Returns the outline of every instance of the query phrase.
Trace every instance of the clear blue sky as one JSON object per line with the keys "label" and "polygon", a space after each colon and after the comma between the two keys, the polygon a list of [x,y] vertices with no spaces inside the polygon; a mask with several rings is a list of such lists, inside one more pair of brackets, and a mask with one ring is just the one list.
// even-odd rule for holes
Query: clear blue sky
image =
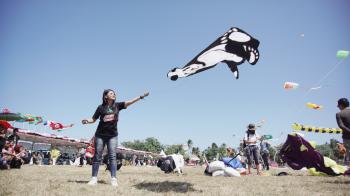
{"label": "clear blue sky", "polygon": [[[32,1],[2,0],[0,4],[0,108],[8,108],[14,112],[28,113],[66,124],[75,123],[75,127],[62,131],[63,135],[76,138],[89,138],[94,134],[97,124],[85,126],[81,125],[81,120],[92,116],[97,106],[101,104],[102,90],[109,88],[116,90],[119,101],[125,101],[140,95],[145,91],[150,91],[150,96],[144,101],[138,102],[121,112],[119,124],[119,142],[156,137],[162,144],[181,144],[190,139],[203,150],[213,142],[235,146],[243,136],[247,124],[265,119],[265,123],[259,134],[271,134],[276,138],[284,131],[284,136],[276,143],[285,141],[286,133],[291,132],[291,124],[295,122],[326,127],[336,127],[335,114],[338,110],[335,102],[342,97],[350,98],[349,84],[350,60],[346,59],[320,83],[325,87],[306,94],[307,88],[317,86],[322,78],[340,61],[335,56],[337,50],[350,50],[350,36],[349,18],[350,2],[346,0],[232,1],[98,1]],[[220,64],[213,69],[173,82],[165,76],[170,69],[183,66],[231,27],[238,27],[246,31],[260,41],[260,60],[255,66],[245,63],[239,66],[240,79],[236,80],[226,64]],[[307,133],[306,138],[322,144],[332,138],[341,139],[337,135]],[[301,88],[294,91],[287,91],[282,88],[285,80],[300,83]],[[318,111],[309,109],[305,105],[306,101],[323,105],[325,109]],[[29,128],[55,133],[41,126]]]}

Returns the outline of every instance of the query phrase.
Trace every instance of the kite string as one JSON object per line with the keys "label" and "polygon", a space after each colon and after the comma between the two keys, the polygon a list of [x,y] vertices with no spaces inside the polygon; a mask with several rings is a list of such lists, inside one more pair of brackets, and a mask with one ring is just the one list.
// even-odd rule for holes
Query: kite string
{"label": "kite string", "polygon": [[[333,73],[344,60],[345,59],[343,59],[339,60],[332,68],[332,69],[329,70],[318,82],[316,86],[320,86],[324,80],[328,78],[329,77],[331,73]],[[313,89],[309,88],[302,98],[302,101],[305,102],[306,100],[306,98],[312,90]],[[305,108],[304,104],[303,107],[302,105],[297,113],[298,114],[300,115],[298,116],[302,116],[301,114],[302,112]]]}
{"label": "kite string", "polygon": [[[332,68],[332,69],[325,74],[324,77],[319,80],[316,86],[321,86],[322,82],[329,77],[330,74],[335,71],[338,66],[345,60],[343,59],[339,60]],[[309,88],[306,93],[305,93],[303,97],[305,103],[305,100],[307,96],[312,90],[313,89]],[[304,106],[302,106],[297,113],[300,114],[304,108]]]}
{"label": "kite string", "polygon": [[151,89],[150,93],[153,95],[160,95],[168,93],[168,92],[173,90],[179,88],[183,87],[185,84],[184,82],[176,82],[177,84],[171,88],[165,88]]}
{"label": "kite string", "polygon": [[[323,78],[318,81],[317,85],[314,85],[318,87],[321,86],[322,82],[327,78],[328,78],[331,73],[335,71],[338,66],[345,60],[343,59],[340,60],[335,64],[331,70],[327,72]],[[308,90],[304,96],[305,97],[309,94],[312,89],[311,88],[309,89]]]}

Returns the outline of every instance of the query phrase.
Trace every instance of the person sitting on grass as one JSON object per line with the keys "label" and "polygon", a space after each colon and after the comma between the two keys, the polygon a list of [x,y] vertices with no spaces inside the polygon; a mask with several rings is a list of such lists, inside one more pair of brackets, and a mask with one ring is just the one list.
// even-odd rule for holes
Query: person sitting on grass
{"label": "person sitting on grass", "polygon": [[10,163],[10,167],[13,168],[20,169],[21,167],[24,163],[27,156],[25,150],[22,145],[17,144],[17,145],[14,149],[14,157],[13,155],[12,159]]}
{"label": "person sitting on grass", "polygon": [[13,148],[13,142],[11,141],[6,141],[6,142],[3,148],[1,154],[2,152],[2,158],[3,164],[5,169],[9,169],[10,168],[10,164],[12,161],[12,160],[15,155]]}

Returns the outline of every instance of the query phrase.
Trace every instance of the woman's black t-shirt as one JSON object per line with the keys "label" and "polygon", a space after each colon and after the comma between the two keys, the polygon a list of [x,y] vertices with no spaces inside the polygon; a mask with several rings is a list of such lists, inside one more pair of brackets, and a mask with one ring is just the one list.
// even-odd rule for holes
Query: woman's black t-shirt
{"label": "woman's black t-shirt", "polygon": [[95,136],[102,137],[111,137],[118,136],[117,123],[118,121],[119,111],[125,109],[125,102],[118,102],[111,106],[107,106],[99,105],[97,108],[95,113],[92,118],[96,120],[99,118],[100,120],[96,131]]}

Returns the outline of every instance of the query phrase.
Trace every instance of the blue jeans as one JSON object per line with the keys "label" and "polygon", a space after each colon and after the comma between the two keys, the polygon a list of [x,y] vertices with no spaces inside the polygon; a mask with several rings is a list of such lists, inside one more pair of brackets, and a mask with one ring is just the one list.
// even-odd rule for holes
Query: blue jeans
{"label": "blue jeans", "polygon": [[100,164],[101,164],[103,151],[105,145],[107,145],[108,155],[110,166],[111,175],[112,177],[116,177],[116,151],[118,143],[118,136],[107,138],[95,136],[95,153],[93,158],[92,173],[92,177],[97,177],[98,172]]}

